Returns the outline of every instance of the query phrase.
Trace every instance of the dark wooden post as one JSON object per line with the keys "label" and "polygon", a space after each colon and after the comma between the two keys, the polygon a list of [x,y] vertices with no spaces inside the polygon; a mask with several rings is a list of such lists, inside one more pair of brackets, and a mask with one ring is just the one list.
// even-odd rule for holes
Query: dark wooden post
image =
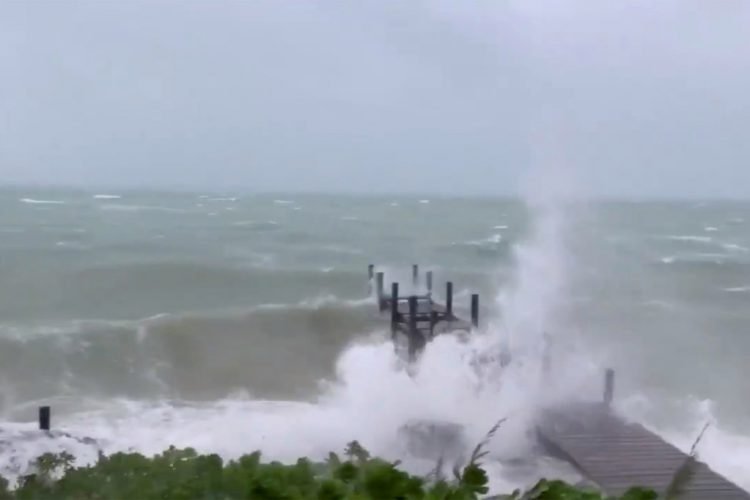
{"label": "dark wooden post", "polygon": [[446,305],[446,314],[448,320],[452,319],[453,315],[452,311],[453,299],[453,283],[449,281],[446,284],[446,299],[445,297],[446,302],[445,307]]}
{"label": "dark wooden post", "polygon": [[49,431],[51,427],[51,408],[48,406],[39,407],[38,419],[39,423],[39,430]]}
{"label": "dark wooden post", "polygon": [[379,271],[376,275],[376,289],[379,311],[382,312],[385,310],[384,285],[384,273]]}
{"label": "dark wooden post", "polygon": [[604,401],[607,406],[610,406],[613,400],[614,392],[614,383],[615,373],[613,369],[607,369],[605,377]]}
{"label": "dark wooden post", "polygon": [[391,308],[391,326],[392,336],[394,339],[397,331],[398,317],[398,304],[399,284],[396,282],[392,283],[391,300],[390,306]]}
{"label": "dark wooden post", "polygon": [[374,269],[374,265],[369,263],[368,268],[368,296],[372,296],[373,287]]}
{"label": "dark wooden post", "polygon": [[415,287],[417,286],[419,279],[419,269],[417,264],[412,265],[412,282]]}
{"label": "dark wooden post", "polygon": [[473,327],[477,328],[479,324],[479,294],[472,294],[471,299],[471,319]]}
{"label": "dark wooden post", "polygon": [[408,340],[409,358],[411,362],[416,359],[416,355],[420,348],[418,338],[419,333],[417,329],[418,299],[413,295],[409,297],[409,326],[408,324],[409,332]]}
{"label": "dark wooden post", "polygon": [[426,283],[427,293],[430,294],[432,293],[433,285],[433,272],[429,270],[426,274]]}

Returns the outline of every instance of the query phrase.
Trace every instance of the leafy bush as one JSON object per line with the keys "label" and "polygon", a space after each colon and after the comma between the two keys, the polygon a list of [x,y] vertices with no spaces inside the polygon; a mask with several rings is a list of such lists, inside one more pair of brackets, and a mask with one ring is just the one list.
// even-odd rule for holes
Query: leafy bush
{"label": "leafy bush", "polygon": [[[36,460],[33,473],[21,477],[16,487],[11,489],[7,480],[0,478],[0,500],[157,500],[241,500],[387,500],[391,499],[418,500],[464,500],[477,499],[487,494],[488,476],[478,461],[483,457],[482,443],[476,448],[471,460],[462,470],[454,469],[454,478],[450,482],[441,475],[442,464],[427,478],[411,475],[399,469],[399,464],[372,457],[356,441],[349,444],[342,458],[332,452],[323,464],[301,459],[291,466],[275,462],[263,463],[259,452],[243,456],[237,460],[225,462],[217,455],[198,455],[195,450],[170,448],[152,459],[136,453],[119,453],[108,456],[101,455],[93,466],[75,467],[70,454],[45,454]],[[498,499],[556,500],[560,499],[591,500],[605,498],[596,492],[580,490],[559,481],[541,481],[528,492],[494,497]],[[621,500],[644,500],[658,498],[655,493],[634,488]]]}

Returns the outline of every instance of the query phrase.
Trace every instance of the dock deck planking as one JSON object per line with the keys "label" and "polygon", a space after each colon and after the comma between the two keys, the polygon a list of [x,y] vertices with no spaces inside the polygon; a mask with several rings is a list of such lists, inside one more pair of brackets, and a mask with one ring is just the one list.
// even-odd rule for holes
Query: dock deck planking
{"label": "dock deck planking", "polygon": [[[609,494],[619,496],[633,486],[642,486],[662,493],[668,488],[675,474],[688,458],[686,454],[637,423],[629,423],[612,413],[608,405],[601,403],[580,403],[569,407],[546,411],[537,429],[542,443],[556,455],[574,465],[582,474]],[[700,500],[727,499],[750,500],[750,494],[715,472],[702,462],[696,461],[693,465],[694,474],[686,486],[681,499]]]}

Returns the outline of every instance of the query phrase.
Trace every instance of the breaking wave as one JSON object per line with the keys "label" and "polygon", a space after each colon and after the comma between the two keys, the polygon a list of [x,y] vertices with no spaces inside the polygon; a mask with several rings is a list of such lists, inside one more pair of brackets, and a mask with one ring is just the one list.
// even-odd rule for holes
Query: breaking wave
{"label": "breaking wave", "polygon": [[67,202],[60,200],[45,200],[29,198],[23,198],[18,201],[25,204],[46,205],[63,205]]}
{"label": "breaking wave", "polygon": [[338,355],[354,337],[376,330],[380,322],[363,311],[372,308],[370,301],[342,301],[332,297],[321,297],[294,305],[265,305],[248,309],[209,313],[163,314],[139,321],[74,321],[61,324],[39,325],[33,328],[8,325],[0,326],[0,413],[11,418],[24,403],[62,395],[75,398],[112,397],[137,398],[218,399],[240,389],[261,397],[297,398],[313,395],[321,378],[329,377]]}

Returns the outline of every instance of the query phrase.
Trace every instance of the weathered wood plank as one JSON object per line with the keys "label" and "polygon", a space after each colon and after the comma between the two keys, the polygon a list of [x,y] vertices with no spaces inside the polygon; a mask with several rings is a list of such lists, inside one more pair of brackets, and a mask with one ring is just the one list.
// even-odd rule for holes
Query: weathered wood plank
{"label": "weathered wood plank", "polygon": [[[541,442],[554,454],[572,463],[582,474],[609,494],[620,495],[632,486],[641,486],[663,491],[668,487],[676,471],[688,457],[678,449],[638,424],[626,422],[611,412],[606,404],[598,403],[582,403],[565,408],[552,410],[545,413],[540,420],[538,429]],[[729,499],[750,500],[750,494],[713,471],[705,463],[695,462],[693,480],[688,484],[684,498],[695,500]]]}

